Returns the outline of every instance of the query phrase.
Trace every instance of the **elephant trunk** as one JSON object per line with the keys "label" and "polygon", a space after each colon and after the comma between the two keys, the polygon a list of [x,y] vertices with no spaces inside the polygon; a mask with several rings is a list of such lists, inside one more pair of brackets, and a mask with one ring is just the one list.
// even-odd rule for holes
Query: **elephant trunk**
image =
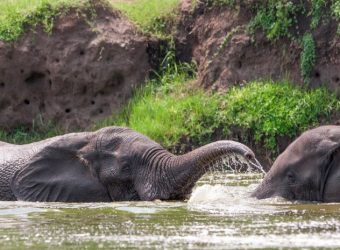
{"label": "elephant trunk", "polygon": [[274,196],[275,192],[273,186],[276,186],[272,184],[273,181],[271,177],[270,176],[270,172],[259,185],[251,195],[251,197],[255,197],[258,199],[265,199]]}
{"label": "elephant trunk", "polygon": [[237,155],[242,157],[251,164],[260,169],[262,168],[258,161],[256,159],[254,154],[248,147],[241,143],[236,142],[234,141],[227,140],[216,142],[206,145],[186,154],[179,156],[173,158],[171,170],[173,178],[175,179],[176,185],[183,192],[190,192],[196,181],[201,177],[208,171],[210,170],[211,165],[229,156],[233,155]]}

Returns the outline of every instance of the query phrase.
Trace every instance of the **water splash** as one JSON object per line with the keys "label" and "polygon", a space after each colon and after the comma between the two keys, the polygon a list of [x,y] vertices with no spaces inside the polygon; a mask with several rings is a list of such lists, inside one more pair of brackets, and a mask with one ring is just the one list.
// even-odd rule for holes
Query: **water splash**
{"label": "water splash", "polygon": [[214,162],[209,165],[209,169],[212,171],[221,170],[227,170],[235,172],[233,173],[248,172],[259,172],[259,171],[264,174],[266,173],[263,168],[261,164],[255,159],[256,162],[254,163],[250,161],[243,156],[235,153],[231,153],[227,155]]}
{"label": "water splash", "polygon": [[85,204],[14,202],[0,202],[0,249],[24,249],[28,248],[37,249],[43,248],[62,249],[201,249],[297,248],[322,248],[326,247],[340,249],[340,204],[301,204],[288,202],[277,198],[258,200],[248,197],[249,193],[253,190],[261,178],[261,174],[257,172],[236,173],[230,170],[226,170],[221,172],[208,174],[199,180],[191,198],[188,202],[168,202],[162,201],[140,202],[90,203]]}

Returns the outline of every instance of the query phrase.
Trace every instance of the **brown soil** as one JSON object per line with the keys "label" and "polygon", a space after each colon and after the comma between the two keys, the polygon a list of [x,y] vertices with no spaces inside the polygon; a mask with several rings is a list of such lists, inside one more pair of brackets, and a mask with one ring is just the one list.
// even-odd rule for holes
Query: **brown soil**
{"label": "brown soil", "polygon": [[148,47],[148,40],[137,32],[135,27],[128,21],[116,13],[98,6],[96,19],[89,22],[88,18],[74,11],[56,21],[52,35],[46,34],[41,27],[28,32],[19,40],[13,44],[0,42],[0,127],[5,128],[11,128],[21,125],[31,125],[34,120],[41,117],[45,120],[54,122],[66,129],[73,128],[87,128],[96,121],[119,111],[122,106],[130,96],[134,88],[144,82],[151,68],[147,51]]}
{"label": "brown soil", "polygon": [[[201,1],[192,12],[189,6],[190,0],[184,0],[182,6],[182,16],[177,35],[179,59],[188,60],[194,59],[198,64],[199,84],[205,87],[216,89],[224,89],[232,85],[260,78],[283,79],[289,79],[295,83],[302,84],[303,80],[300,71],[300,58],[301,46],[296,42],[285,39],[281,39],[275,42],[269,42],[262,31],[258,31],[255,35],[251,35],[246,31],[246,27],[254,13],[251,13],[250,4],[242,4],[234,9],[226,7],[213,8],[207,6],[207,1]],[[340,96],[340,36],[336,35],[337,25],[335,21],[331,21],[327,24],[323,24],[312,34],[317,44],[317,61],[311,77],[311,87],[325,85]],[[307,17],[301,16],[299,23],[306,23],[310,21]]]}
{"label": "brown soil", "polygon": [[[191,6],[191,0],[182,0],[181,10],[182,14],[178,25],[176,37],[178,58],[183,61],[196,61],[198,65],[198,84],[208,89],[223,90],[231,86],[244,84],[248,81],[259,79],[290,80],[296,84],[303,85],[300,68],[300,54],[302,49],[298,42],[287,39],[281,39],[274,42],[268,40],[262,31],[258,31],[253,36],[247,32],[246,27],[254,14],[250,8],[252,0],[245,1],[235,8],[209,6],[209,1],[198,1],[195,7]],[[337,25],[336,21],[331,21],[327,24],[323,24],[312,34],[316,42],[317,60],[311,78],[310,87],[325,86],[340,97],[340,36],[336,35]],[[277,152],[267,151],[262,143],[254,143],[254,137],[251,132],[240,128],[230,128],[232,133],[229,139],[240,141],[246,144],[255,151],[257,156],[266,169],[269,169],[278,153],[283,152],[288,145],[295,139],[287,137],[277,138],[278,146]],[[335,124],[340,125],[340,114],[336,113],[329,118],[321,120],[320,124]],[[306,24],[310,22],[306,16],[300,16],[299,23]],[[214,140],[224,139],[217,132]],[[303,33],[303,26],[301,32]]]}
{"label": "brown soil", "polygon": [[[95,121],[108,117],[114,113],[118,113],[131,95],[134,88],[143,83],[152,69],[157,69],[163,57],[167,42],[147,38],[140,34],[132,24],[117,12],[98,7],[95,20],[89,21],[89,18],[73,11],[57,20],[51,35],[45,33],[41,27],[34,28],[13,44],[0,42],[0,127],[9,129],[22,125],[32,126],[35,119],[42,119],[62,126],[65,130],[77,128],[85,129],[91,127]],[[176,46],[179,59],[183,61],[195,60],[198,64],[198,84],[210,89],[225,89],[234,84],[242,84],[247,81],[262,78],[283,79],[287,78],[298,84],[302,84],[300,68],[300,45],[287,39],[270,42],[260,30],[254,36],[247,33],[245,28],[253,14],[249,8],[251,0],[235,9],[225,8],[214,8],[207,6],[207,1],[197,1],[198,5],[194,9],[190,0],[182,0],[181,8],[182,12],[176,35]],[[336,34],[337,25],[333,21],[320,27],[313,33],[317,46],[317,62],[312,76],[311,87],[325,85],[340,96],[340,38]],[[266,167],[270,166],[276,153],[265,151],[262,146],[255,144],[251,132],[233,127],[231,139],[241,141],[253,148]],[[279,150],[281,153],[293,138],[278,138]],[[335,114],[330,120],[326,119],[322,124],[332,123],[340,125],[340,114]],[[191,149],[190,141],[184,141],[185,148],[173,149],[182,153]],[[217,130],[212,140],[222,139]]]}

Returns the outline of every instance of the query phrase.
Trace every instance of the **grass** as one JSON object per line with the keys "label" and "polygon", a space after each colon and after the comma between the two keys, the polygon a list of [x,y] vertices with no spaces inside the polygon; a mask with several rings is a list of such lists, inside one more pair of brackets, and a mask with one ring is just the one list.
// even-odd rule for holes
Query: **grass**
{"label": "grass", "polygon": [[180,0],[133,0],[129,1],[119,0],[99,0],[95,1],[91,0],[0,0],[0,40],[7,41],[13,41],[17,39],[26,31],[28,27],[34,27],[38,25],[42,25],[47,33],[52,33],[54,22],[57,17],[66,14],[70,9],[85,10],[93,10],[93,14],[90,18],[94,16],[95,4],[103,4],[108,7],[110,3],[115,8],[120,10],[144,32],[161,37],[166,37],[173,21],[176,16],[176,9],[179,4]]}
{"label": "grass", "polygon": [[139,0],[131,1],[118,0],[114,1],[111,1],[114,8],[121,10],[131,20],[145,33],[150,33],[159,37],[165,37],[168,35],[171,24],[177,15],[176,15],[180,0]]}
{"label": "grass", "polygon": [[[137,90],[127,106],[119,116],[113,116],[97,123],[94,129],[112,125],[127,126],[148,136],[169,149],[178,149],[179,144],[187,144],[198,146],[211,142],[212,138],[216,139],[216,133],[220,139],[230,138],[233,132],[231,128],[241,129],[243,134],[249,134],[254,135],[252,139],[260,145],[264,145],[265,149],[277,152],[277,137],[286,136],[292,137],[312,126],[316,126],[321,120],[328,117],[333,113],[340,111],[340,100],[333,94],[324,88],[309,90],[299,87],[288,82],[275,82],[268,80],[250,82],[243,87],[234,87],[225,93],[213,93],[197,88],[194,83],[195,75],[193,65],[172,63],[173,59],[163,61],[163,69],[159,75],[146,83],[145,87]],[[29,130],[20,128],[8,133],[0,130],[0,140],[20,144],[39,140],[60,134],[64,132],[51,125],[41,122]]]}
{"label": "grass", "polygon": [[20,35],[24,33],[27,27],[34,27],[39,24],[42,24],[46,32],[50,33],[53,27],[54,21],[56,17],[66,13],[71,8],[91,8],[91,1],[87,0],[2,0],[0,3],[0,40],[7,41],[12,41],[17,39]]}
{"label": "grass", "polygon": [[144,87],[137,90],[133,98],[123,112],[118,117],[111,117],[97,124],[97,128],[112,125],[127,126],[148,136],[168,148],[178,145],[182,141],[190,138],[190,141],[196,143],[207,143],[214,128],[213,125],[215,113],[218,103],[218,98],[212,98],[203,90],[195,88],[192,84],[192,80],[195,75],[193,66],[188,64],[178,64],[180,65],[172,64],[162,68],[165,70],[154,79],[148,81]]}
{"label": "grass", "polygon": [[31,128],[25,127],[22,126],[17,128],[10,131],[0,130],[0,141],[4,141],[9,143],[18,144],[25,144],[33,142],[38,141],[55,136],[59,135],[63,133],[63,130],[60,129],[54,125],[50,123],[45,123],[41,120],[38,120],[33,124]]}
{"label": "grass", "polygon": [[191,80],[183,66],[179,65],[176,73],[168,71],[157,78],[148,82],[145,88],[138,90],[126,109],[119,117],[112,117],[98,124],[98,127],[113,125],[127,126],[148,136],[168,148],[176,148],[178,144],[188,142],[196,146],[210,142],[218,130],[221,138],[229,138],[233,132],[228,128],[236,127],[241,128],[244,133],[254,135],[254,141],[266,147],[266,149],[276,151],[277,147],[277,138],[281,136],[293,137],[298,133],[318,124],[321,118],[328,117],[331,113],[340,111],[340,102],[335,95],[323,88],[309,90],[299,87],[288,82],[258,81],[251,82],[245,86],[231,88],[226,94],[216,93],[209,93],[192,85]]}
{"label": "grass", "polygon": [[[124,111],[117,117],[111,117],[97,124],[96,128],[112,125],[128,126],[152,138],[166,147],[170,148],[187,141],[199,145],[209,142],[216,131],[222,131],[219,137],[224,138],[230,136],[230,127],[239,127],[246,131],[251,131],[256,142],[263,142],[268,149],[275,150],[277,137],[286,135],[291,136],[318,123],[320,117],[327,117],[330,113],[339,111],[340,107],[339,100],[332,94],[324,89],[306,90],[287,82],[257,81],[249,83],[243,88],[237,87],[230,89],[226,94],[210,93],[194,86],[192,81],[195,77],[194,70],[191,65],[174,63],[174,56],[170,53],[163,63],[162,69],[157,77],[147,82],[143,89],[136,90],[134,97]],[[16,39],[24,32],[27,27],[42,24],[47,33],[52,31],[55,17],[64,14],[71,8],[91,8],[91,0],[2,0],[0,4],[0,40],[11,41]],[[142,31],[160,36],[168,36],[168,25],[174,17],[179,0],[145,0],[133,1],[111,0],[112,6],[124,12]],[[296,23],[294,16],[298,9],[291,1],[285,0],[276,1],[268,0],[262,6],[257,6],[257,13],[252,23],[254,29],[260,27],[265,31],[269,39],[273,40],[289,35],[291,29]],[[15,143],[27,143],[60,134],[62,131],[51,125],[40,122],[30,129],[18,128],[10,132],[0,131],[0,140]],[[315,44],[309,31],[302,40],[303,48],[301,62],[304,78],[308,77],[313,66],[315,58]],[[312,12],[311,30],[315,28],[320,24],[324,6],[324,0],[312,0]],[[340,0],[332,0],[332,14],[338,21],[340,18]],[[231,5],[236,2],[232,0],[214,0],[215,5]],[[224,41],[228,42],[228,35]]]}

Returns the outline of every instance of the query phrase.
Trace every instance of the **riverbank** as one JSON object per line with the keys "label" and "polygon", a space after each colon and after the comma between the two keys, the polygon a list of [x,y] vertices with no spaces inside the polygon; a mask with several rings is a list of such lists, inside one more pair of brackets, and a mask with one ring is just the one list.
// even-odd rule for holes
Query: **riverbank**
{"label": "riverbank", "polygon": [[[245,143],[253,148],[267,168],[269,167],[275,157],[284,150],[287,145],[302,132],[312,127],[322,124],[331,124],[339,121],[340,101],[335,95],[325,88],[309,89],[299,87],[288,81],[275,82],[271,80],[259,80],[250,82],[242,86],[234,87],[225,92],[206,91],[196,85],[196,74],[194,66],[189,64],[178,64],[168,58],[167,65],[162,72],[137,90],[121,113],[112,116],[98,122],[92,129],[99,129],[106,126],[127,126],[153,139],[174,153],[181,154],[200,146],[216,140],[231,139]],[[16,143],[26,143],[46,138],[63,133],[62,129],[49,124],[44,125],[42,121],[30,130],[20,128],[7,133],[1,131],[0,136],[1,140]]]}
{"label": "riverbank", "polygon": [[[27,143],[67,132],[90,130],[113,125],[128,126],[150,137],[175,153],[182,153],[215,140],[231,139],[243,142],[252,147],[268,167],[274,158],[298,135],[306,129],[323,124],[339,124],[340,117],[339,84],[337,74],[340,64],[337,58],[339,37],[336,32],[340,12],[336,1],[307,4],[282,5],[283,1],[263,3],[251,9],[239,1],[201,1],[194,4],[190,1],[166,0],[161,4],[155,1],[94,1],[82,0],[38,1],[31,2],[16,0],[14,5],[1,8],[0,20],[5,20],[0,26],[0,84],[2,91],[0,102],[1,125],[0,130],[0,140],[15,143]],[[303,8],[308,18],[300,19]],[[326,42],[324,32],[332,32]],[[268,20],[275,25],[270,28],[264,20]],[[245,12],[252,18],[244,17]]]}

